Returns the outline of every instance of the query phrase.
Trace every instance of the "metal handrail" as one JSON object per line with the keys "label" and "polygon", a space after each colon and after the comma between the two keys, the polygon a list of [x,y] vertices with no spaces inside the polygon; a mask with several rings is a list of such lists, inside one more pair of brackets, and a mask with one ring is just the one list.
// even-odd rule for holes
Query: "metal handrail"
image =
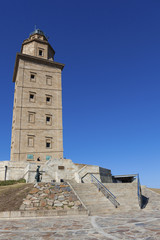
{"label": "metal handrail", "polygon": [[109,199],[112,204],[117,208],[120,204],[117,202],[116,197],[116,196],[111,193],[103,184],[104,183],[102,183],[91,173],[87,173],[80,179],[83,180],[83,179],[86,175],[90,175],[91,177],[91,181],[98,189],[100,191],[104,194],[104,197],[105,195],[107,199]]}

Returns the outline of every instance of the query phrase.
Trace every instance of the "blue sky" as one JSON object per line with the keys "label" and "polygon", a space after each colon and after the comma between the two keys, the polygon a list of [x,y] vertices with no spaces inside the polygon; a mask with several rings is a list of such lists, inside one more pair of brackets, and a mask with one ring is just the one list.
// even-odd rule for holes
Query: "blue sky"
{"label": "blue sky", "polygon": [[0,123],[0,160],[10,160],[10,148],[14,86],[12,79],[16,53],[20,51],[22,41],[27,38],[34,29],[35,24],[49,36],[49,41],[56,52],[55,61],[65,64],[62,80],[63,94],[63,116],[64,138],[64,156],[73,160],[74,162],[92,164],[111,169],[113,175],[139,173],[142,184],[152,187],[160,187],[160,66],[160,0],[136,0],[132,1],[124,0],[91,0],[79,1],[67,0],[44,0],[11,1],[5,0],[0,3],[1,69],[0,74],[1,87],[0,96],[0,110],[1,114]]}

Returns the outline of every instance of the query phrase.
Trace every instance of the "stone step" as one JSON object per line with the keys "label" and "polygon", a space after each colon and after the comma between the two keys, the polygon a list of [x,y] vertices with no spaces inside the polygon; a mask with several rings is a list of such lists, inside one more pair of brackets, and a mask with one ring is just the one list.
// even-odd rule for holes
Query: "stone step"
{"label": "stone step", "polygon": [[92,215],[95,214],[102,214],[110,212],[125,211],[135,210],[139,209],[137,193],[137,184],[135,183],[124,183],[126,184],[120,183],[110,183],[104,184],[107,188],[112,194],[116,196],[116,200],[120,203],[120,206],[117,208],[105,197],[101,191],[99,191],[97,187],[92,183],[83,183],[83,184],[72,182],[72,186]]}

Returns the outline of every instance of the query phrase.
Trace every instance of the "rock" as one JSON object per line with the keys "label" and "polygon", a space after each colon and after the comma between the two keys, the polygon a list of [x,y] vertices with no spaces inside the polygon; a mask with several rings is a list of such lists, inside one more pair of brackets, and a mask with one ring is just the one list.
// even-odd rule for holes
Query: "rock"
{"label": "rock", "polygon": [[67,210],[71,208],[66,205],[64,205],[64,210]]}
{"label": "rock", "polygon": [[70,195],[69,198],[70,203],[71,202],[76,201],[78,200],[76,196],[74,195]]}
{"label": "rock", "polygon": [[39,202],[35,202],[37,203],[33,203],[33,207],[39,207]]}
{"label": "rock", "polygon": [[57,206],[56,209],[57,210],[61,210],[64,209],[60,206]]}
{"label": "rock", "polygon": [[28,194],[26,198],[28,201],[31,197],[32,199],[32,195],[30,194]]}
{"label": "rock", "polygon": [[24,209],[28,211],[34,211],[38,209],[35,207],[28,207]]}
{"label": "rock", "polygon": [[40,202],[40,207],[45,207],[46,205],[46,200],[44,199],[43,198]]}
{"label": "rock", "polygon": [[31,203],[31,201],[29,200],[25,200],[24,199],[23,204],[28,205],[32,204]]}
{"label": "rock", "polygon": [[80,201],[75,201],[75,204],[73,205],[77,206],[81,205]]}
{"label": "rock", "polygon": [[61,203],[54,203],[54,206],[57,207],[62,207],[64,205]]}
{"label": "rock", "polygon": [[64,193],[64,196],[67,197],[70,195],[68,193]]}
{"label": "rock", "polygon": [[35,203],[39,203],[40,200],[38,199],[36,199],[31,202]]}
{"label": "rock", "polygon": [[68,205],[68,201],[63,201],[62,204],[64,205]]}
{"label": "rock", "polygon": [[56,200],[55,199],[54,203],[62,203],[60,201]]}
{"label": "rock", "polygon": [[47,197],[50,199],[54,199],[55,195],[56,194],[52,193]]}
{"label": "rock", "polygon": [[61,196],[58,196],[58,200],[60,201],[64,201],[65,199],[63,195],[59,195]]}
{"label": "rock", "polygon": [[78,206],[74,206],[72,207],[70,208],[72,209],[78,209]]}
{"label": "rock", "polygon": [[39,189],[35,188],[33,188],[29,193],[29,194],[33,194],[39,192]]}
{"label": "rock", "polygon": [[54,197],[54,200],[57,200],[58,198],[58,196],[56,194]]}
{"label": "rock", "polygon": [[41,196],[40,197],[44,198],[45,196],[46,198],[47,194],[43,193],[39,195]]}
{"label": "rock", "polygon": [[62,185],[61,183],[60,188],[65,188],[66,186],[67,185]]}
{"label": "rock", "polygon": [[52,206],[47,206],[48,211],[49,210],[52,210],[53,209]]}
{"label": "rock", "polygon": [[47,199],[47,203],[49,206],[53,206],[54,202],[55,201],[51,200]]}
{"label": "rock", "polygon": [[20,210],[22,211],[25,210],[25,206],[26,205],[22,204],[19,209]]}
{"label": "rock", "polygon": [[69,192],[71,191],[71,188],[69,186],[65,189]]}
{"label": "rock", "polygon": [[46,194],[49,194],[51,192],[49,191],[51,190],[48,189],[44,190],[45,195]]}
{"label": "rock", "polygon": [[69,202],[68,206],[74,206],[74,202]]}

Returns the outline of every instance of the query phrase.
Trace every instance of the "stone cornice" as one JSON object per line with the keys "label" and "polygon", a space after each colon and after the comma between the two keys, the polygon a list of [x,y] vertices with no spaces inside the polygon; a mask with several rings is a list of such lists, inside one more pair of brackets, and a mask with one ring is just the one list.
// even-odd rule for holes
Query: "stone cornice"
{"label": "stone cornice", "polygon": [[37,63],[50,66],[53,67],[59,68],[59,69],[63,70],[64,66],[64,64],[59,63],[49,60],[41,58],[36,57],[34,56],[18,53],[16,55],[16,59],[14,68],[13,79],[12,81],[14,82],[16,81],[16,77],[18,68],[19,62],[20,59],[28,61]]}

